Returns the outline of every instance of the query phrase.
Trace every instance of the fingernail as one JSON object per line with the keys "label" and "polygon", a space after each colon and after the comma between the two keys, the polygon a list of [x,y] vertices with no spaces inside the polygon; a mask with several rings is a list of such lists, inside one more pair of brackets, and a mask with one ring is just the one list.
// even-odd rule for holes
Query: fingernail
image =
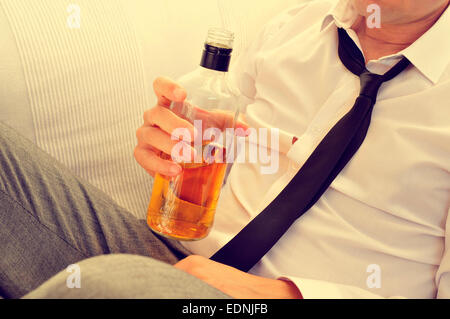
{"label": "fingernail", "polygon": [[170,173],[174,175],[178,175],[182,170],[182,168],[180,166],[176,165],[172,165],[169,170]]}
{"label": "fingernail", "polygon": [[180,88],[178,88],[173,91],[173,94],[176,100],[181,100],[185,98],[186,94],[184,90]]}
{"label": "fingernail", "polygon": [[240,126],[242,127],[239,127],[235,130],[236,134],[236,136],[243,137],[247,137],[251,135],[253,131],[249,130],[249,127]]}

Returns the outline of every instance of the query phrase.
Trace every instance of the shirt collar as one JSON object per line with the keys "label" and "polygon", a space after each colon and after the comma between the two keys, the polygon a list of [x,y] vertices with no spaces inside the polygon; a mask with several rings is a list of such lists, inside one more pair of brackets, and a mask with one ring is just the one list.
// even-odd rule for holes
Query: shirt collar
{"label": "shirt collar", "polygon": [[339,27],[346,29],[350,28],[356,20],[358,16],[357,13],[352,4],[350,0],[339,0],[328,12],[324,18],[321,27],[321,31],[327,26],[333,22]]}
{"label": "shirt collar", "polygon": [[[408,58],[415,67],[426,77],[435,84],[437,83],[450,62],[450,37],[447,35],[450,28],[450,8],[447,8],[438,21],[423,35],[411,45],[395,55],[402,55]],[[341,27],[345,29],[349,29],[357,19],[358,15],[350,0],[339,0],[330,10],[322,20],[321,31],[334,22],[337,27]]]}

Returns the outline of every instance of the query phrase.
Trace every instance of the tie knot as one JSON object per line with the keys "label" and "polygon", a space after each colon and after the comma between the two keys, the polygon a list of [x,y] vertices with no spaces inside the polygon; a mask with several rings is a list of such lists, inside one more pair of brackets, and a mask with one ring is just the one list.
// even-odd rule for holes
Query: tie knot
{"label": "tie knot", "polygon": [[365,70],[360,76],[361,89],[360,90],[360,95],[362,95],[370,98],[375,102],[378,92],[379,89],[384,81],[384,79],[382,75],[375,74]]}

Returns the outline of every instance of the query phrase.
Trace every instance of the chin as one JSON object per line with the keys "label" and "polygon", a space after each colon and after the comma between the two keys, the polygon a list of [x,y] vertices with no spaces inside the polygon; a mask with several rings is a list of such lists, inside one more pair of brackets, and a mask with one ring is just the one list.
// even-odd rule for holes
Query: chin
{"label": "chin", "polygon": [[372,4],[378,5],[381,9],[381,22],[384,23],[394,24],[399,23],[404,23],[414,19],[414,17],[418,10],[416,1],[406,0],[352,0],[355,8],[359,14],[366,17],[372,13],[367,11],[367,7]]}
{"label": "chin", "polygon": [[360,15],[366,16],[368,14],[367,11],[367,7],[372,4],[378,4],[382,9],[384,5],[382,4],[386,1],[380,0],[352,0],[353,5]]}

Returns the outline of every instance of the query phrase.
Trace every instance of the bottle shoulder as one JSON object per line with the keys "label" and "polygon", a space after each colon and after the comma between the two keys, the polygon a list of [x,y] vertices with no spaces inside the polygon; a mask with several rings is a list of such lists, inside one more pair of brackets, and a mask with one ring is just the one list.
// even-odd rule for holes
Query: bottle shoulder
{"label": "bottle shoulder", "polygon": [[178,83],[185,88],[188,94],[187,99],[193,103],[203,108],[223,108],[222,104],[226,105],[230,105],[229,101],[236,98],[238,94],[238,90],[233,84],[227,72],[222,72],[206,69],[207,68],[198,67],[198,68],[178,79]]}
{"label": "bottle shoulder", "polygon": [[228,79],[228,72],[223,72],[212,70],[207,69],[202,67],[198,67],[193,71],[182,76],[178,79],[178,83],[187,89],[189,88],[185,86],[194,87],[202,86],[206,86],[210,85],[214,83],[226,82]]}

